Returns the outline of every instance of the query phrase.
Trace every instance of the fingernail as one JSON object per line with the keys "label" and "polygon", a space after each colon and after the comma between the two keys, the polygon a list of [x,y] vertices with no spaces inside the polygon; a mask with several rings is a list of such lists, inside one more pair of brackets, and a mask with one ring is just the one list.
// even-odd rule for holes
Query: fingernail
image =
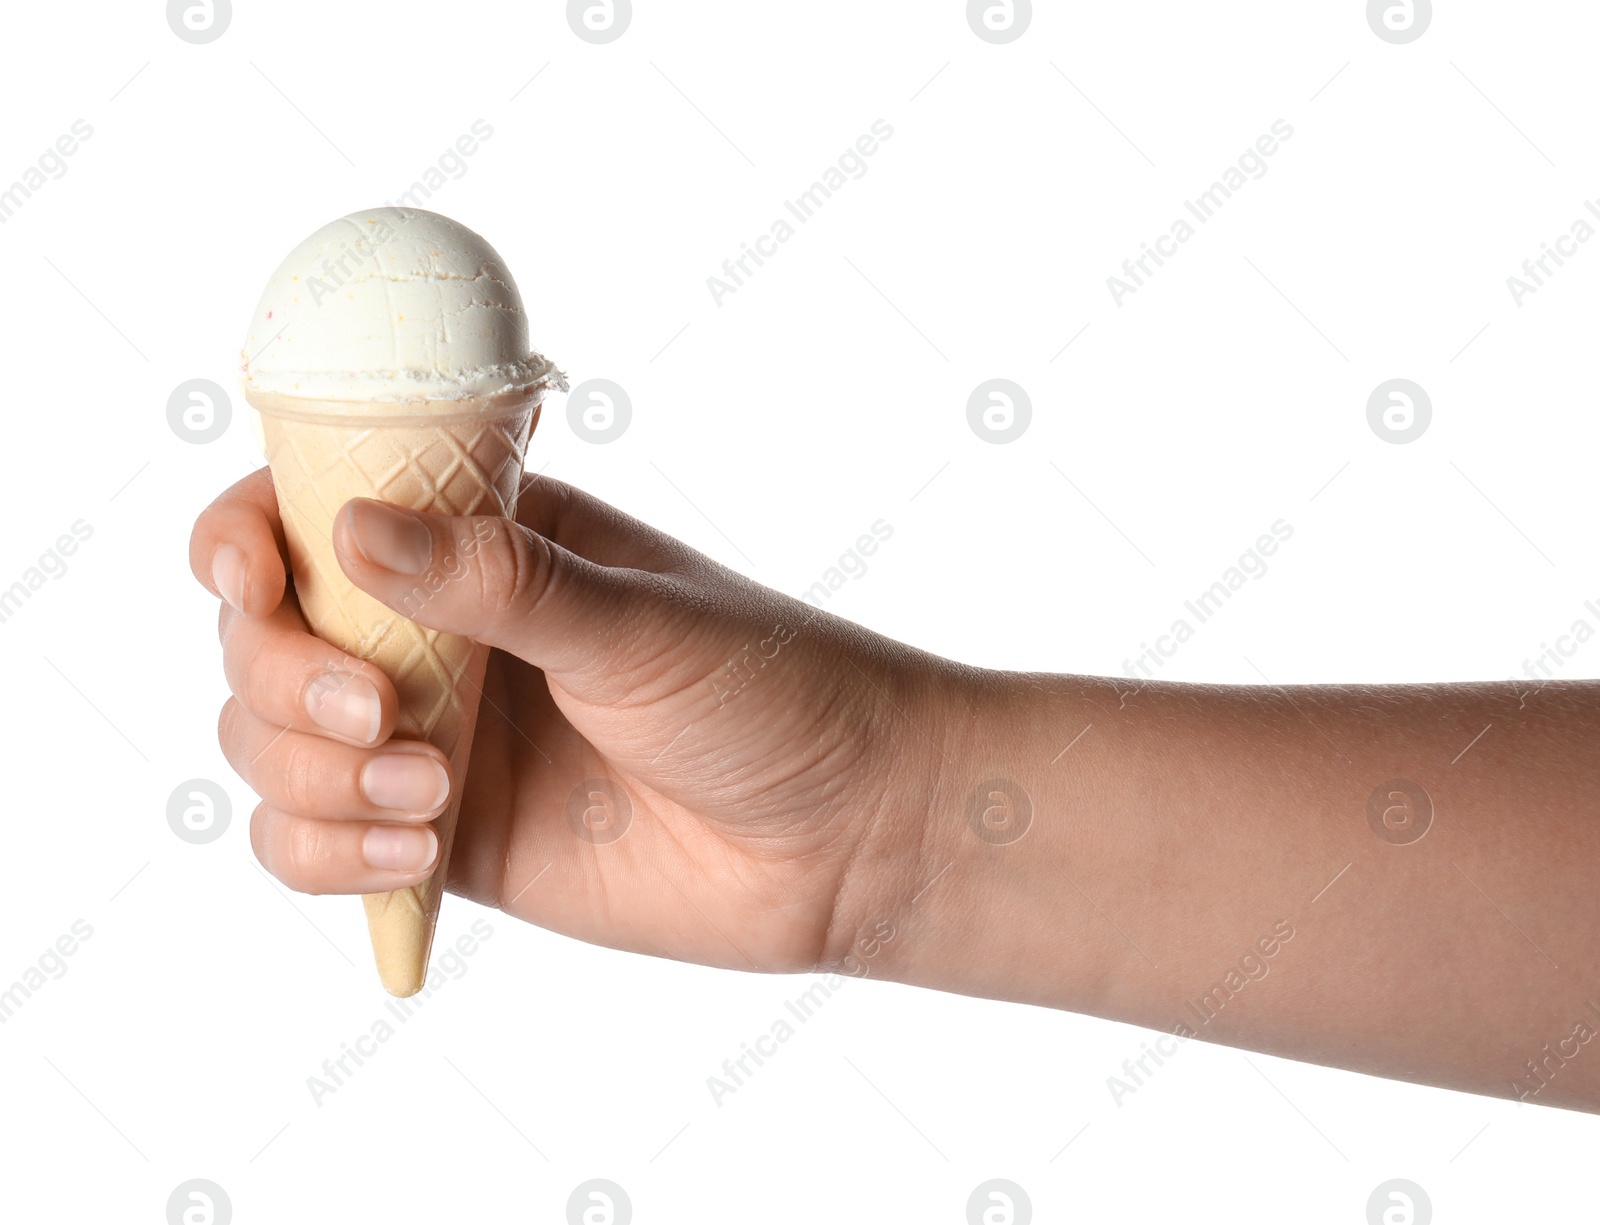
{"label": "fingernail", "polygon": [[411,515],[371,501],[358,501],[352,506],[350,525],[357,547],[367,560],[378,566],[401,574],[419,574],[426,570],[431,559],[432,543],[431,535],[423,523]]}
{"label": "fingernail", "polygon": [[373,758],[364,765],[360,776],[361,791],[367,800],[378,807],[409,812],[429,812],[443,805],[449,797],[449,777],[444,768],[433,758],[418,753],[389,753]]}
{"label": "fingernail", "polygon": [[246,555],[240,546],[224,542],[214,553],[212,568],[213,582],[224,599],[238,611],[244,612],[244,591],[246,575]]}
{"label": "fingernail", "polygon": [[339,736],[369,744],[377,740],[382,718],[381,701],[374,684],[359,675],[327,672],[314,679],[306,689],[305,704],[310,718],[319,726]]}
{"label": "fingernail", "polygon": [[364,835],[362,847],[364,859],[370,867],[410,872],[421,871],[431,866],[437,856],[438,838],[430,826],[412,826],[374,825]]}

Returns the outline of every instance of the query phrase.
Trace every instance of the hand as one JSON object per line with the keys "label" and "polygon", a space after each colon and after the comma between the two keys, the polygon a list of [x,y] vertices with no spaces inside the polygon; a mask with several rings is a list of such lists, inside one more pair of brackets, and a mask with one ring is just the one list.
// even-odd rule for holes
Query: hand
{"label": "hand", "polygon": [[[283,533],[269,471],[261,470],[229,489],[198,518],[190,545],[191,568],[203,586],[224,599],[219,626],[231,698],[222,710],[218,736],[228,760],[263,800],[251,819],[251,843],[264,866],[289,887],[311,893],[381,893],[426,880],[438,848],[429,824],[458,790],[462,801],[448,881],[449,890],[590,943],[720,966],[782,972],[844,966],[858,938],[878,927],[921,842],[913,822],[942,756],[922,730],[938,721],[929,691],[948,665],[757,584],[578,490],[546,478],[524,478],[517,521],[418,514],[362,499],[346,504],[334,524],[340,566],[356,585],[413,620],[489,644],[491,653],[468,777],[450,779],[445,757],[429,744],[391,739],[398,703],[389,677],[310,635],[287,579]],[[616,841],[593,841],[568,821],[569,799],[587,807],[596,782],[629,797],[632,821]],[[452,576],[420,607],[406,602],[430,568]]]}
{"label": "hand", "polygon": [[[1243,688],[980,671],[928,657],[750,582],[578,491],[541,478],[524,484],[519,521],[435,518],[356,500],[334,523],[341,566],[358,586],[402,613],[424,570],[450,575],[413,618],[488,643],[493,649],[448,880],[451,889],[552,929],[614,947],[743,969],[864,971],[900,982],[1082,1011],[1163,1030],[1159,1052],[1186,1036],[1519,1100],[1600,1111],[1600,1056],[1576,1057],[1593,1029],[1597,897],[1600,695],[1594,682],[1553,683],[1528,703],[1523,685]],[[444,808],[440,754],[392,739],[397,699],[387,677],[309,636],[287,584],[272,482],[263,471],[235,486],[199,518],[190,552],[197,577],[227,601],[220,622],[231,698],[220,721],[227,756],[262,795],[251,837],[264,865],[292,888],[321,892],[380,892],[421,882],[436,851],[425,825]],[[599,842],[568,821],[569,800],[608,787],[631,798],[633,820],[621,838]],[[1372,822],[1388,778],[1415,788],[1427,820],[1415,838],[1395,840]],[[1491,725],[1498,740],[1461,755]]]}

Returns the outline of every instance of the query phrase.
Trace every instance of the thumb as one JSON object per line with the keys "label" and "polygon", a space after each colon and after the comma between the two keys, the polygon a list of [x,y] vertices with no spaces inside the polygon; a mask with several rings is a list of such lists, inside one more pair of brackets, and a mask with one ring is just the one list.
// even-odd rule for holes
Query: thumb
{"label": "thumb", "polygon": [[559,674],[579,671],[605,657],[614,664],[627,625],[639,626],[638,603],[644,595],[643,572],[616,570],[595,564],[509,519],[486,516],[453,517],[406,510],[369,499],[354,499],[342,508],[334,521],[333,542],[343,571],[356,585],[403,616],[431,628],[472,638],[509,652],[546,671]]}

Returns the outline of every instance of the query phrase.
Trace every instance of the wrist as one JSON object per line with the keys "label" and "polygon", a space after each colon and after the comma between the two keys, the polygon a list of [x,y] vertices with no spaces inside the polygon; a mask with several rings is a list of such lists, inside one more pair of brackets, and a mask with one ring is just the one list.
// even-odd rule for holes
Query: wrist
{"label": "wrist", "polygon": [[1107,744],[1094,742],[1094,723],[1105,724],[1118,701],[1114,684],[1096,679],[983,671],[939,662],[906,715],[919,718],[925,735],[911,735],[922,751],[902,751],[873,863],[879,868],[868,905],[852,911],[858,958],[872,977],[987,997],[1089,1010],[1102,1003],[1119,956],[1106,943],[1096,913],[1087,863],[1097,786],[1111,771]]}
{"label": "wrist", "polygon": [[935,798],[943,794],[953,762],[963,755],[958,745],[964,730],[952,713],[964,709],[958,699],[963,670],[949,661],[890,644],[906,654],[891,667],[875,669],[869,678],[874,699],[862,734],[872,746],[858,765],[862,780],[851,820],[860,827],[843,868],[817,972],[895,979],[889,968],[901,962],[907,921],[921,901],[931,862],[941,853]]}
{"label": "wrist", "polygon": [[[864,831],[854,846],[834,910],[820,971],[961,990],[952,983],[962,975],[970,930],[964,915],[973,889],[983,887],[971,878],[974,847],[987,845],[974,833],[969,805],[991,753],[987,743],[1014,739],[1011,697],[1002,676],[920,654],[895,670],[892,683],[879,676],[875,683],[882,709],[872,724],[881,751],[869,756],[876,787],[863,808]],[[1006,830],[991,832],[992,845],[1007,841]],[[994,811],[989,817],[1003,826],[1009,814]],[[1016,811],[1011,818],[1029,820],[1028,812]]]}

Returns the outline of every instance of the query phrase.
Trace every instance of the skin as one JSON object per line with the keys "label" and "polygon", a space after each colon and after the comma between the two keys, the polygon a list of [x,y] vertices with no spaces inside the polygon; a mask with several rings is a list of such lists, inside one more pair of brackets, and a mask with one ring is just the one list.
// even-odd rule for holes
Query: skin
{"label": "skin", "polygon": [[[421,515],[358,500],[340,511],[334,539],[345,574],[374,597],[399,610],[418,580],[378,563],[399,560],[452,575],[412,619],[492,646],[471,759],[448,877],[451,892],[591,943],[734,969],[865,974],[927,987],[1062,1008],[1335,1067],[1548,1105],[1600,1111],[1600,963],[1591,935],[1599,923],[1600,686],[1592,684],[1311,687],[1171,685],[976,669],[920,652],[757,584],[570,486],[530,477],[515,521]],[[396,697],[387,677],[309,634],[287,582],[283,533],[265,469],[234,485],[198,518],[189,550],[195,577],[223,602],[219,627],[231,697],[218,724],[223,751],[263,800],[251,820],[252,843],[265,868],[294,890],[367,893],[420,883],[430,872],[369,866],[362,851],[388,829],[421,829],[444,807],[381,808],[362,796],[362,769],[395,751],[447,764],[432,746],[393,740]],[[321,676],[342,694],[373,694],[377,736],[333,736],[308,715],[307,689]],[[597,839],[567,817],[606,790],[628,796],[632,820],[614,841]]]}

